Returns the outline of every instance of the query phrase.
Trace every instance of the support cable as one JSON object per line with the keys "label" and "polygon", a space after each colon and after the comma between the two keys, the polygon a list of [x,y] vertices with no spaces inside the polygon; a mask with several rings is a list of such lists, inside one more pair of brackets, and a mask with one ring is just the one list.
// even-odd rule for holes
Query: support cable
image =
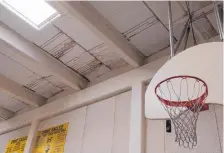
{"label": "support cable", "polygon": [[194,45],[197,45],[196,39],[193,27],[193,23],[191,11],[189,5],[189,1],[186,1],[187,11],[190,21],[190,24],[193,37],[194,43]]}
{"label": "support cable", "polygon": [[187,30],[185,38],[185,42],[184,45],[183,50],[185,50],[188,42],[188,39],[190,31],[190,27],[188,27]]}
{"label": "support cable", "polygon": [[180,38],[175,46],[174,53],[175,56],[177,52],[182,41],[184,37],[187,32],[188,27],[189,29],[190,23],[190,19],[188,19],[185,24],[184,29],[183,29],[181,34],[180,37]]}

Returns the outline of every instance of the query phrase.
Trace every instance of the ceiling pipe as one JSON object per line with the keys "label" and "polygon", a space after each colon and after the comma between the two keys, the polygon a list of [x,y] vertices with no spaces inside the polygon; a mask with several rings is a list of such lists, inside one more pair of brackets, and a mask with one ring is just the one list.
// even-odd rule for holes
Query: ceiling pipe
{"label": "ceiling pipe", "polygon": [[169,27],[169,31],[170,45],[170,57],[172,58],[174,55],[174,49],[173,36],[173,32],[172,17],[171,3],[172,2],[168,1],[168,13]]}
{"label": "ceiling pipe", "polygon": [[218,6],[215,1],[213,1],[214,9],[214,11],[216,19],[218,29],[221,41],[222,39],[223,41],[224,36],[223,31],[223,25],[222,24],[220,15],[218,10]]}

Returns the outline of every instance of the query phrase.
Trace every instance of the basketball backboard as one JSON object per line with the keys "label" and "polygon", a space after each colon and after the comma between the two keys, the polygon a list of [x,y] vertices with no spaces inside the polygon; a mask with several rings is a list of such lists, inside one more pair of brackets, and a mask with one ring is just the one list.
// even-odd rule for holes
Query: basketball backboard
{"label": "basketball backboard", "polygon": [[164,64],[158,71],[151,81],[146,91],[145,98],[145,114],[146,118],[153,119],[168,119],[169,117],[167,113],[158,99],[155,94],[155,88],[158,83],[165,79],[169,77],[181,75],[185,75],[194,76],[199,78],[205,81],[208,87],[208,96],[205,103],[216,104],[223,104],[223,88],[222,90],[223,84],[223,42],[212,42],[210,43],[206,43],[191,47],[175,56]]}

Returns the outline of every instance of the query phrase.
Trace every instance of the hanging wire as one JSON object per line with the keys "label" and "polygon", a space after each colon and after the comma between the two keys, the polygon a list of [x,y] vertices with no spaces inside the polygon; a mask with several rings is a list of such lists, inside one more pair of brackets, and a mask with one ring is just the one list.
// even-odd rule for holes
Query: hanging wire
{"label": "hanging wire", "polygon": [[180,45],[186,33],[188,28],[189,28],[190,22],[189,18],[184,25],[184,27],[181,34],[180,33],[180,37],[178,41],[175,46],[174,53],[175,56],[178,51]]}
{"label": "hanging wire", "polygon": [[185,39],[183,50],[185,50],[187,46],[189,35],[190,31],[190,27],[188,27],[187,30],[186,34]]}
{"label": "hanging wire", "polygon": [[194,31],[193,26],[192,14],[189,6],[189,1],[186,1],[187,11],[190,21],[191,29],[193,37],[194,43],[194,45],[197,45],[196,39]]}

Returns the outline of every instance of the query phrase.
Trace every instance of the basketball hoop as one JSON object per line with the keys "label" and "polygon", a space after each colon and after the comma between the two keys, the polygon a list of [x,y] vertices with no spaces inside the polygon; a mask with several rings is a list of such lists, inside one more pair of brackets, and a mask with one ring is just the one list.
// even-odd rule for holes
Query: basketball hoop
{"label": "basketball hoop", "polygon": [[198,117],[200,111],[208,110],[209,108],[208,104],[205,104],[205,101],[208,94],[208,88],[206,83],[202,79],[192,76],[175,76],[166,79],[157,84],[155,88],[155,93],[162,104],[169,115],[174,126],[176,136],[175,141],[179,143],[179,145],[188,148],[192,149],[193,147],[197,145],[197,141],[196,126]]}

